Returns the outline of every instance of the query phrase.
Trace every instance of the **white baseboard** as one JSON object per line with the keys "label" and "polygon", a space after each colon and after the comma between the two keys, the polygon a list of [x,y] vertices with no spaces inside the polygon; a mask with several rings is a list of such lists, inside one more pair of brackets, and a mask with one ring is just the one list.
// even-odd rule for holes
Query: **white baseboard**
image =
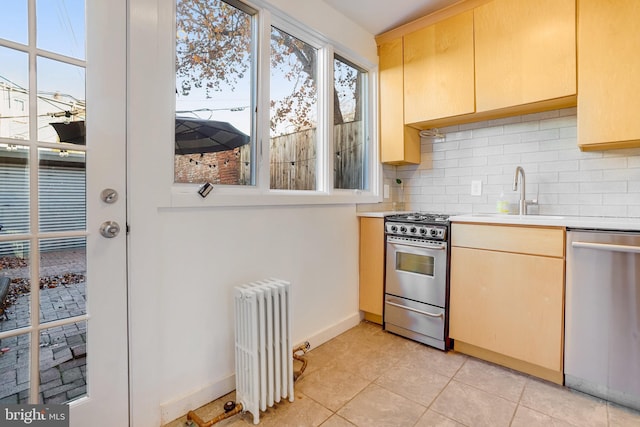
{"label": "white baseboard", "polygon": [[359,311],[331,325],[324,329],[317,332],[296,344],[296,346],[307,341],[310,343],[312,349],[328,341],[353,327],[357,326],[360,322],[362,317]]}
{"label": "white baseboard", "polygon": [[165,403],[161,405],[161,426],[187,414],[190,410],[194,410],[227,394],[235,389],[235,373],[228,376],[197,391],[181,398]]}
{"label": "white baseboard", "polygon": [[[188,395],[168,402],[161,405],[161,425],[168,423],[188,413],[188,411],[196,409],[227,394],[235,389],[235,373],[228,376]],[[361,320],[361,312],[357,312],[317,332],[298,343],[298,345],[306,341],[310,343],[312,349],[324,343],[357,325]]]}

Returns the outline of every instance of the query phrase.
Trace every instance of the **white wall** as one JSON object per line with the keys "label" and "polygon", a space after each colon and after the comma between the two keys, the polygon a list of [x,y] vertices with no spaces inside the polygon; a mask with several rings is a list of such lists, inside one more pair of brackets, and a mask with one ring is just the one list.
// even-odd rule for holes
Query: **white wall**
{"label": "white wall", "polygon": [[[131,398],[131,425],[136,426],[158,426],[234,389],[232,287],[237,284],[270,276],[289,280],[293,283],[294,312],[294,342],[310,339],[313,347],[358,322],[358,225],[355,205],[216,208],[170,208],[172,177],[174,54],[171,48],[173,34],[171,28],[173,0],[131,0],[130,8],[128,171],[129,253],[129,283]],[[273,0],[278,7],[373,62],[377,62],[373,36],[347,22],[321,1]]]}
{"label": "white wall", "polygon": [[[400,178],[404,184],[405,201],[412,210],[452,213],[487,213],[496,211],[496,203],[502,191],[509,203],[512,212],[517,212],[518,193],[512,190],[515,168],[519,165],[523,166],[526,176],[527,199],[538,198],[539,206],[530,208],[533,213],[562,215],[640,217],[640,149],[631,149],[591,152],[582,152],[577,148],[576,108],[565,109],[456,126],[441,129],[446,138],[437,140],[423,139],[421,165],[402,166],[393,171],[385,169],[385,180]],[[482,196],[472,196],[470,189],[472,180],[482,181]]]}

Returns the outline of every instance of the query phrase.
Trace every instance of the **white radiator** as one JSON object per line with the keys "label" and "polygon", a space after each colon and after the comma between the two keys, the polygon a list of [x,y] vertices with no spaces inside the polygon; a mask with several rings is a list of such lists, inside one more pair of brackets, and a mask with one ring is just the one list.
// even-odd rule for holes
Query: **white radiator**
{"label": "white radiator", "polygon": [[279,279],[269,279],[238,286],[235,289],[236,383],[236,402],[241,403],[244,409],[253,415],[254,424],[259,424],[259,411],[264,411],[284,398],[288,398],[290,402],[294,402],[293,373],[293,358],[291,336],[291,316],[290,283]]}

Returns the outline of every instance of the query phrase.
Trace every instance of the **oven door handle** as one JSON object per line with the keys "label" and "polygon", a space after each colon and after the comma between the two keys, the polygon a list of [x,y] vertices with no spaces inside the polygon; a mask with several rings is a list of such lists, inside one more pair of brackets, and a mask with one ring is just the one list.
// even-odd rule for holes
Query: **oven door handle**
{"label": "oven door handle", "polygon": [[418,243],[406,242],[401,242],[389,240],[388,241],[389,244],[395,247],[400,247],[405,246],[403,247],[423,248],[433,250],[445,250],[446,248],[445,246],[441,245],[431,245],[427,243],[421,243],[423,242]]}
{"label": "oven door handle", "polygon": [[388,301],[386,301],[386,304],[403,309],[414,312],[420,314],[435,318],[442,318],[444,317],[444,313],[435,314],[409,307],[399,304]]}

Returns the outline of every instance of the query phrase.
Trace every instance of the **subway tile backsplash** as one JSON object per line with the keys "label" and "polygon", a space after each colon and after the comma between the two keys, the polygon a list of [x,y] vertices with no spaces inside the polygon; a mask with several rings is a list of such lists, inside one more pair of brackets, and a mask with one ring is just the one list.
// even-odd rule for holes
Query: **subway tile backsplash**
{"label": "subway tile backsplash", "polygon": [[[392,198],[382,205],[394,202],[400,207],[403,201],[405,209],[449,213],[483,213],[496,212],[496,204],[502,192],[512,212],[517,212],[519,193],[512,190],[516,166],[520,165],[525,169],[527,199],[538,199],[538,205],[530,206],[530,212],[555,215],[640,217],[640,149],[615,150],[599,152],[581,152],[577,146],[576,108],[565,109],[449,127],[440,129],[446,136],[440,139],[423,138],[422,143],[422,161],[420,165],[394,167],[385,165],[383,169],[384,182],[392,186]],[[478,196],[471,196],[471,181],[482,181],[482,193]],[[396,177],[402,180],[402,189],[395,183]]]}

